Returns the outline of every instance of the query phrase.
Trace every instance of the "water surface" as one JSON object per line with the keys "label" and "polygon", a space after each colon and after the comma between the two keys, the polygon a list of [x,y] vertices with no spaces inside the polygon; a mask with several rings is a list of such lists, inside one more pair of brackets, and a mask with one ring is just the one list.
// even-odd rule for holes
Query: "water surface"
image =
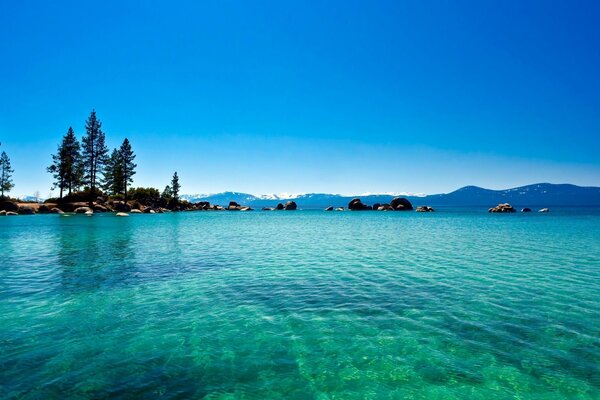
{"label": "water surface", "polygon": [[109,214],[90,217],[46,215],[0,218],[0,398],[39,399],[63,398],[350,399],[442,398],[447,399],[562,398],[595,399],[600,398],[600,211],[592,209],[555,210],[548,214],[489,215],[485,210],[449,209],[431,214],[390,212],[204,212],[118,217]]}

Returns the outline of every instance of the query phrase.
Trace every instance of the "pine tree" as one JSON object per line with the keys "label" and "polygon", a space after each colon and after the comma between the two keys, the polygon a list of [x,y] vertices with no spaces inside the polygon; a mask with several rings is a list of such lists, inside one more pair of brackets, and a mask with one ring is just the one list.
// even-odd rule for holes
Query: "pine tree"
{"label": "pine tree", "polygon": [[162,198],[168,200],[170,200],[172,197],[172,190],[170,185],[167,185],[163,191],[161,195]]}
{"label": "pine tree", "polygon": [[180,187],[179,180],[177,172],[175,172],[172,179],[171,186],[171,191],[172,197],[176,203],[179,201],[179,193]]}
{"label": "pine tree", "polygon": [[101,128],[101,121],[97,119],[95,110],[93,110],[86,122],[86,135],[83,139],[83,152],[84,178],[90,189],[90,197],[89,202],[92,207],[98,181],[98,172],[102,171],[107,157],[108,149],[105,143],[105,135]]}
{"label": "pine tree", "polygon": [[14,171],[11,166],[9,157],[5,154],[4,150],[0,156],[0,198],[4,198],[5,192],[10,192],[14,185],[12,179],[12,174]]}
{"label": "pine tree", "polygon": [[110,157],[107,158],[103,170],[103,189],[112,195],[117,195],[123,193],[124,180],[123,177],[123,164],[121,154],[118,149],[114,149]]}
{"label": "pine tree", "polygon": [[138,165],[133,162],[136,157],[131,147],[129,140],[125,138],[119,150],[121,161],[121,165],[123,184],[125,201],[127,201],[127,197],[128,193],[127,189],[128,185],[133,182],[133,176],[136,172],[135,169]]}
{"label": "pine tree", "polygon": [[53,174],[55,180],[53,188],[60,188],[60,198],[63,198],[63,190],[68,189],[68,194],[71,195],[72,191],[77,189],[81,186],[83,175],[83,167],[81,158],[80,145],[71,126],[69,128],[58,148],[57,154],[52,155],[53,164],[46,169]]}

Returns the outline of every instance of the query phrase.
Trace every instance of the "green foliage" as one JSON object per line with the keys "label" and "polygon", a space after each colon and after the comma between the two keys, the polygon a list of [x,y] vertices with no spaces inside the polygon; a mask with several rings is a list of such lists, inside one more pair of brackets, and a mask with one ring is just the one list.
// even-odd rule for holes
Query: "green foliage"
{"label": "green foliage", "polygon": [[119,150],[114,149],[110,157],[108,157],[104,166],[103,173],[104,178],[103,185],[103,189],[109,194],[114,196],[123,193],[124,187],[122,160]]}
{"label": "green foliage", "polygon": [[5,154],[4,150],[0,156],[0,198],[5,199],[5,193],[9,192],[14,186],[12,179],[12,174],[14,171],[11,166],[9,157]]}
{"label": "green foliage", "polygon": [[161,199],[160,193],[158,189],[149,187],[147,188],[140,187],[136,188],[132,188],[129,193],[131,199],[137,201],[142,204],[147,205],[152,205],[159,204]]}
{"label": "green foliage", "polygon": [[126,201],[128,196],[127,186],[133,182],[133,176],[136,172],[135,169],[138,165],[134,163],[135,155],[130,144],[129,140],[125,138],[119,150],[120,156],[122,176],[124,191]]}
{"label": "green foliage", "polygon": [[173,196],[172,190],[170,185],[167,185],[163,191],[161,195],[161,198],[168,200],[172,198]]}
{"label": "green foliage", "polygon": [[58,148],[57,154],[52,155],[53,163],[47,169],[48,172],[52,173],[55,180],[53,188],[59,188],[60,192],[60,197],[62,198],[64,190],[68,190],[69,195],[73,191],[77,191],[81,186],[83,182],[83,166],[80,145],[71,126],[69,128]]}
{"label": "green foliage", "polygon": [[[107,158],[108,149],[105,143],[105,135],[101,128],[101,121],[97,119],[95,110],[92,111],[86,123],[86,135],[82,141],[83,153],[82,151],[84,170],[84,179],[89,186],[91,195],[96,191],[98,180],[98,172],[102,171]],[[94,200],[92,196],[89,200],[90,204]]]}
{"label": "green foliage", "polygon": [[175,202],[179,202],[179,192],[180,188],[179,179],[177,172],[175,172],[172,179],[171,184],[171,189],[172,197]]}

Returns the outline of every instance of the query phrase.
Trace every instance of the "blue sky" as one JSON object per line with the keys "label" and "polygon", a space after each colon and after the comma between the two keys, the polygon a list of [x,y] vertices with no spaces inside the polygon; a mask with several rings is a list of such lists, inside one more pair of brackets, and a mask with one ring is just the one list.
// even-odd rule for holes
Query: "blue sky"
{"label": "blue sky", "polygon": [[185,194],[233,190],[254,193],[332,192],[336,193],[391,192],[439,193],[470,184],[499,189],[537,182],[571,183],[600,186],[600,31],[598,2],[512,1],[501,2],[461,1],[403,2],[306,1],[190,2],[11,2],[4,1],[0,13],[0,139],[15,168],[15,194],[48,193],[52,178],[44,171],[56,146],[70,125],[81,138],[88,113],[95,107],[112,148],[128,136],[137,154],[138,170],[134,185],[164,187],[177,169]]}

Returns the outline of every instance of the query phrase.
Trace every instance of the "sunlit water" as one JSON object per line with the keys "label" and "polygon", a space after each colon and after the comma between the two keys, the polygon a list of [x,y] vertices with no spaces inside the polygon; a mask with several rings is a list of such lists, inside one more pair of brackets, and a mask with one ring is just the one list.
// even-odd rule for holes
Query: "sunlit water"
{"label": "sunlit water", "polygon": [[369,212],[205,212],[117,217],[112,215],[0,217],[0,399],[100,398],[313,399],[507,399],[600,398],[600,210],[578,210],[492,216],[483,210],[442,210],[433,214]]}

